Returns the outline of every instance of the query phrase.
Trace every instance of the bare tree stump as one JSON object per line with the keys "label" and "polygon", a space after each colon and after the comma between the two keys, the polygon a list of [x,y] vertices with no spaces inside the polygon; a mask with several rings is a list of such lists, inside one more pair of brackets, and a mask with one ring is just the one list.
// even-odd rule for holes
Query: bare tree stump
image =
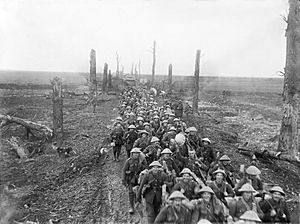
{"label": "bare tree stump", "polygon": [[108,69],[108,65],[106,62],[104,65],[103,79],[102,86],[102,90],[103,94],[106,94],[107,92],[107,83]]}
{"label": "bare tree stump", "polygon": [[53,127],[54,135],[56,139],[57,143],[59,147],[62,145],[63,137],[63,107],[62,88],[62,83],[61,78],[57,77],[56,77],[51,81],[53,92],[53,99],[52,97],[53,105]]}
{"label": "bare tree stump", "polygon": [[193,105],[193,114],[198,114],[198,108],[199,92],[199,81],[200,65],[200,55],[201,51],[199,50],[197,50],[196,57],[195,68],[194,79],[195,77],[194,88]]}
{"label": "bare tree stump", "polygon": [[96,91],[97,93],[97,88],[96,71],[96,53],[94,49],[91,49],[90,56],[90,71],[89,88],[91,93],[94,94]]}
{"label": "bare tree stump", "polygon": [[287,42],[286,49],[286,64],[284,76],[283,104],[284,113],[283,115],[278,145],[278,151],[288,152],[291,156],[296,157],[299,150],[298,128],[298,124],[299,102],[299,91],[300,87],[299,83],[300,77],[300,9],[300,2],[297,0],[289,0],[289,6],[290,4],[288,19],[287,21],[288,25],[286,31]]}
{"label": "bare tree stump", "polygon": [[169,64],[168,71],[168,93],[171,94],[172,94],[172,64]]}
{"label": "bare tree stump", "polygon": [[153,46],[152,52],[153,54],[153,58],[152,71],[152,75],[151,84],[152,88],[154,86],[155,74],[156,57],[156,41],[154,41]]}
{"label": "bare tree stump", "polygon": [[112,89],[112,77],[111,70],[109,70],[108,77],[108,88],[111,89]]}

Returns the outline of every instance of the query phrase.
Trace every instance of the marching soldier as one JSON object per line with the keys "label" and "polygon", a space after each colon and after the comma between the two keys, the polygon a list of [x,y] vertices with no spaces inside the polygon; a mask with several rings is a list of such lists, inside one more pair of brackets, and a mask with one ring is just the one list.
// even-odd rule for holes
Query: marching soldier
{"label": "marching soldier", "polygon": [[210,167],[212,163],[216,162],[216,154],[215,150],[211,147],[211,143],[210,139],[206,138],[203,138],[202,141],[203,148],[202,146],[198,152],[197,151],[197,156],[201,158],[203,158],[203,163],[209,167]]}
{"label": "marching soldier", "polygon": [[150,164],[154,161],[157,160],[162,150],[161,146],[159,144],[159,139],[156,137],[154,136],[151,138],[150,145],[146,147],[143,153],[145,154],[147,161],[148,164]]}
{"label": "marching soldier", "polygon": [[149,137],[149,133],[147,131],[143,130],[141,132],[140,130],[141,137],[137,139],[134,143],[133,147],[136,147],[141,148],[142,153],[143,151],[150,143],[151,138]]}
{"label": "marching soldier", "polygon": [[155,220],[154,224],[177,223],[175,224],[186,224],[191,223],[192,212],[190,208],[186,207],[182,201],[188,199],[179,191],[174,191],[169,197],[168,199],[171,203],[164,207],[159,213]]}
{"label": "marching soldier", "polygon": [[[193,177],[194,175],[189,168],[185,168],[180,172],[181,176],[182,176],[174,186],[172,190],[175,191],[179,191],[184,194],[184,196],[188,198],[190,200],[195,199],[197,194],[198,194],[201,186],[195,181]],[[204,186],[204,184],[202,181],[201,185]]]}
{"label": "marching soldier", "polygon": [[163,171],[162,166],[158,161],[154,161],[149,165],[150,169],[143,179],[137,193],[137,201],[141,203],[142,190],[143,192],[143,197],[145,198],[146,204],[146,208],[147,214],[148,224],[153,224],[155,219],[158,214],[160,210],[160,207],[162,203],[162,186],[165,184],[170,187],[172,186],[172,182],[170,182],[169,183],[167,174]]}
{"label": "marching soldier", "polygon": [[239,192],[237,191],[246,183],[250,183],[254,189],[260,193],[264,192],[263,191],[263,183],[259,177],[259,175],[261,172],[257,167],[253,166],[249,166],[246,170],[244,174],[242,179],[238,182],[235,188],[235,189],[237,196]]}
{"label": "marching soldier", "polygon": [[262,217],[262,212],[259,206],[255,200],[253,196],[253,193],[255,193],[255,189],[249,183],[245,183],[239,190],[239,192],[243,195],[237,200],[235,200],[231,203],[229,203],[229,213],[231,217],[232,217],[234,221],[238,221],[239,220],[241,215],[242,215],[247,211],[251,210],[255,212],[261,217]]}
{"label": "marching soldier", "polygon": [[227,155],[223,155],[218,161],[218,163],[214,165],[214,167],[210,170],[210,174],[211,174],[218,169],[221,169],[225,171],[226,175],[226,180],[228,184],[230,184],[232,188],[234,188],[236,183],[235,179],[235,175],[233,166],[231,164],[231,160]]}
{"label": "marching soldier", "polygon": [[134,142],[138,139],[138,135],[136,131],[135,132],[136,127],[133,125],[129,125],[128,129],[130,130],[128,131],[124,134],[124,135],[123,139],[125,143],[127,155],[127,158],[131,157],[130,156],[130,152],[133,147]]}
{"label": "marching soldier", "polygon": [[134,186],[138,186],[138,182],[139,174],[140,174],[142,170],[146,169],[147,165],[145,159],[143,159],[140,155],[141,152],[139,148],[133,148],[131,151],[131,156],[126,161],[123,168],[122,173],[122,183],[128,188],[129,194],[129,200],[130,206],[129,213],[133,213],[134,212],[134,208],[135,194],[133,190]]}
{"label": "marching soldier", "polygon": [[260,207],[264,214],[262,218],[263,223],[264,222],[271,223],[290,223],[290,214],[284,199],[285,194],[282,188],[278,186],[275,186],[269,190],[272,196],[270,199],[267,199],[260,202]]}
{"label": "marching soldier", "polygon": [[177,165],[171,155],[172,155],[172,151],[170,149],[166,148],[161,152],[161,158],[158,160],[163,167],[166,173],[173,177],[174,178],[178,175],[180,171]]}
{"label": "marching soldier", "polygon": [[227,207],[228,207],[227,200],[226,202],[225,197],[234,197],[235,194],[231,186],[225,181],[226,175],[225,171],[219,169],[215,171],[214,170],[215,180],[208,185],[208,186],[212,188],[212,189],[215,193],[216,197]]}
{"label": "marching soldier", "polygon": [[215,197],[214,192],[210,187],[205,186],[200,190],[201,198],[196,201],[196,205],[192,216],[192,224],[196,224],[200,219],[206,219],[213,223],[223,223],[225,220],[223,207],[221,202]]}
{"label": "marching soldier", "polygon": [[111,144],[113,147],[113,151],[114,161],[115,161],[119,162],[119,158],[121,150],[121,148],[123,144],[123,138],[124,132],[120,122],[118,122],[117,121],[116,126],[113,130],[111,134],[111,138],[112,140]]}
{"label": "marching soldier", "polygon": [[176,128],[172,126],[173,127],[170,127],[169,131],[163,135],[162,142],[162,146],[166,148],[168,148],[170,144],[170,140],[173,139],[175,139],[176,133]]}

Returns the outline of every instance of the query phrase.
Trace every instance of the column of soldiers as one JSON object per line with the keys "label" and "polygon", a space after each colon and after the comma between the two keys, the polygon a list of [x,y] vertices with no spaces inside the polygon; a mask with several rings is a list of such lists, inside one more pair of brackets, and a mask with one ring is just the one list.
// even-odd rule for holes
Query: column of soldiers
{"label": "column of soldiers", "polygon": [[257,167],[250,164],[243,172],[233,169],[229,156],[216,151],[208,137],[201,138],[195,127],[188,127],[182,119],[183,115],[183,109],[182,102],[164,102],[160,107],[156,100],[157,96],[151,95],[147,90],[140,88],[130,88],[123,91],[120,97],[119,116],[116,120],[111,135],[114,161],[119,162],[119,158],[122,147],[126,150],[127,159],[122,170],[122,181],[128,190],[129,202],[129,213],[133,214],[135,210],[142,214],[141,207],[144,203],[146,210],[148,223],[240,223],[258,223],[262,222],[275,223],[290,223],[290,215],[284,200],[285,193],[281,187],[277,186],[272,187],[267,193],[264,189],[264,185],[259,176],[261,172]]}

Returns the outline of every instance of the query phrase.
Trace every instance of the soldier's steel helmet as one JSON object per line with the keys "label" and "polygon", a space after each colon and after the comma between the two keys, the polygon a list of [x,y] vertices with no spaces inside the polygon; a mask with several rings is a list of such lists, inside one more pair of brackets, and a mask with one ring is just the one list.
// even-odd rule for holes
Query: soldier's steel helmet
{"label": "soldier's steel helmet", "polygon": [[207,192],[213,194],[214,194],[214,192],[210,187],[206,186],[205,186],[201,188],[199,192],[200,193]]}
{"label": "soldier's steel helmet", "polygon": [[128,129],[135,129],[136,128],[135,125],[129,125]]}
{"label": "soldier's steel helmet", "polygon": [[154,136],[151,138],[151,139],[150,143],[157,142],[161,141],[158,139],[160,138],[158,138]]}
{"label": "soldier's steel helmet", "polygon": [[285,194],[283,190],[280,186],[276,186],[272,187],[269,191],[271,193],[275,192],[279,192],[280,193],[284,196]]}
{"label": "soldier's steel helmet", "polygon": [[163,149],[164,150],[160,153],[163,154],[172,154],[172,151],[168,148],[167,148]]}
{"label": "soldier's steel helmet", "polygon": [[247,183],[245,184],[237,191],[242,192],[250,192],[255,193],[256,192],[254,188],[253,188],[251,184]]}
{"label": "soldier's steel helmet", "polygon": [[183,169],[180,173],[180,175],[187,174],[193,175],[192,174],[192,173],[190,169],[188,168],[183,168]]}
{"label": "soldier's steel helmet", "polygon": [[261,220],[258,216],[257,213],[251,210],[248,211],[246,211],[242,216],[241,214],[240,219],[245,220],[260,222],[261,222]]}
{"label": "soldier's steel helmet", "polygon": [[183,193],[179,191],[175,191],[172,193],[171,194],[169,197],[170,200],[178,198],[182,199],[186,199],[186,198],[183,194]]}
{"label": "soldier's steel helmet", "polygon": [[163,166],[157,161],[153,161],[149,166],[150,167],[156,166],[161,167]]}
{"label": "soldier's steel helmet", "polygon": [[141,153],[141,152],[140,148],[135,148],[137,147],[133,148],[130,152],[131,153]]}
{"label": "soldier's steel helmet", "polygon": [[223,174],[224,178],[226,175],[225,171],[219,168],[217,170],[212,173],[216,175],[218,173],[219,173]]}
{"label": "soldier's steel helmet", "polygon": [[253,166],[249,166],[245,171],[247,174],[252,175],[257,175],[261,174],[261,172],[257,167],[252,165]]}
{"label": "soldier's steel helmet", "polygon": [[231,160],[227,155],[223,155],[219,160],[220,161],[231,161]]}

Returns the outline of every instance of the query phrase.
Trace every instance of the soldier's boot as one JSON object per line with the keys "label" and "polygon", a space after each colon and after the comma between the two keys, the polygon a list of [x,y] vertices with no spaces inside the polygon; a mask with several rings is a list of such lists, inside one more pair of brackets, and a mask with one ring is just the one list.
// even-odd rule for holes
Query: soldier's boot
{"label": "soldier's boot", "polygon": [[134,206],[135,196],[134,192],[130,192],[129,194],[129,198],[130,206],[129,213],[132,214],[134,213]]}

